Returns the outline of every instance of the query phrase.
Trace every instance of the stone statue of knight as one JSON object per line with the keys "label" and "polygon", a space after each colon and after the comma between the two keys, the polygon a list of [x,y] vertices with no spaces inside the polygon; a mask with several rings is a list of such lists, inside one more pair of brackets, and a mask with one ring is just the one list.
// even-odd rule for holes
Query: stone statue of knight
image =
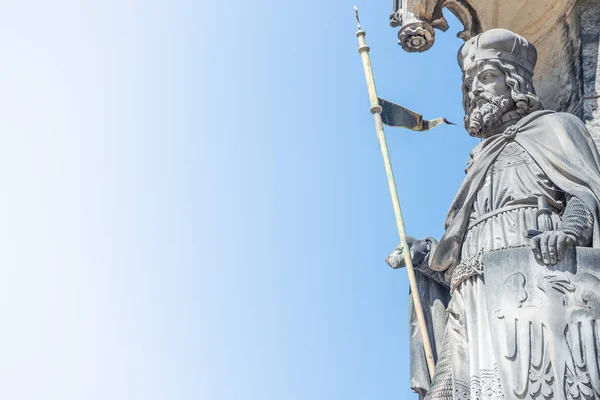
{"label": "stone statue of knight", "polygon": [[[465,127],[470,135],[482,138],[469,157],[466,175],[447,216],[445,233],[438,244],[432,237],[422,241],[411,240],[423,303],[437,360],[433,381],[429,381],[415,324],[411,324],[411,387],[426,399],[600,399],[600,156],[584,124],[572,114],[544,110],[531,83],[537,56],[535,47],[521,36],[504,29],[492,29],[470,39],[459,50],[458,61],[463,73],[463,104],[465,111]],[[402,266],[398,248],[386,261],[394,267]],[[536,231],[534,236],[524,233]]]}

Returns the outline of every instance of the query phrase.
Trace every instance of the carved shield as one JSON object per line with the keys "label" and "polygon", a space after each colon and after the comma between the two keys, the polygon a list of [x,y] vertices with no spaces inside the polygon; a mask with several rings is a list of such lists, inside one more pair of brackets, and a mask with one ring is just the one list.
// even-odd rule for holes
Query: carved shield
{"label": "carved shield", "polygon": [[582,248],[569,248],[563,259],[553,266],[539,265],[528,248],[498,251],[487,254],[483,258],[488,314],[493,340],[494,351],[506,398],[533,399],[600,399],[600,249]]}

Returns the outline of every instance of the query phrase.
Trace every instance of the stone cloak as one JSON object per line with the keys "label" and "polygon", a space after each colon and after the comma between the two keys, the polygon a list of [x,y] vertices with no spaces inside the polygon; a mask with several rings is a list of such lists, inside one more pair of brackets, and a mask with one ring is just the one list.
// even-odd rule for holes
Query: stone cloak
{"label": "stone cloak", "polygon": [[552,182],[567,193],[580,199],[594,215],[593,247],[600,247],[600,155],[590,135],[582,121],[572,114],[544,110],[534,112],[523,118],[503,133],[488,138],[474,149],[466,171],[467,175],[452,204],[446,220],[446,230],[431,259],[430,268],[437,271],[445,271],[448,282],[460,258],[463,240],[468,226],[471,210],[477,194],[484,182],[487,171],[510,140],[514,140],[527,151]]}

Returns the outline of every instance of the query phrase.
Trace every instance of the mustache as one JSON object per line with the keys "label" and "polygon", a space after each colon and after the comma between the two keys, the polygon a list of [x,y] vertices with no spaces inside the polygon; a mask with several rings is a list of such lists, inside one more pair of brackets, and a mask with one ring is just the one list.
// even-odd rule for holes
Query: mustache
{"label": "mustache", "polygon": [[474,111],[477,107],[478,109],[477,102],[480,100],[485,100],[487,103],[498,104],[503,100],[505,96],[499,96],[486,92],[481,92],[477,94],[470,100],[469,107],[469,111]]}
{"label": "mustache", "polygon": [[[465,117],[465,127],[471,136],[482,137],[483,130],[491,127],[499,121],[499,117],[515,105],[511,95],[495,95],[488,93],[480,93],[472,99],[469,113]],[[477,106],[477,101],[481,99],[486,100],[483,104]]]}

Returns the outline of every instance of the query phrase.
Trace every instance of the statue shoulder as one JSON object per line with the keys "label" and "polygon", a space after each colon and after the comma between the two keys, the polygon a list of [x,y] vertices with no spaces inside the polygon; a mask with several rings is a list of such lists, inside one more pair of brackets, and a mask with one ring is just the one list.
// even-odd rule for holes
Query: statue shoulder
{"label": "statue shoulder", "polygon": [[539,111],[531,114],[532,118],[531,122],[544,125],[547,124],[550,126],[557,126],[557,124],[564,126],[572,126],[585,129],[585,125],[581,119],[575,115],[570,113],[564,112],[558,112],[545,110],[543,111]]}
{"label": "statue shoulder", "polygon": [[[550,112],[531,119],[522,125],[516,140],[539,163],[551,154],[555,159],[558,157],[569,163],[575,170],[586,163],[595,171],[600,171],[600,155],[593,139],[584,122],[574,114],[562,112]],[[580,160],[573,165],[575,159]]]}
{"label": "statue shoulder", "polygon": [[584,123],[580,118],[573,114],[565,112],[559,112],[543,110],[535,112],[525,117],[521,127],[526,131],[531,131],[537,136],[538,134],[556,136],[561,136],[565,134],[575,140],[578,138],[592,139]]}

